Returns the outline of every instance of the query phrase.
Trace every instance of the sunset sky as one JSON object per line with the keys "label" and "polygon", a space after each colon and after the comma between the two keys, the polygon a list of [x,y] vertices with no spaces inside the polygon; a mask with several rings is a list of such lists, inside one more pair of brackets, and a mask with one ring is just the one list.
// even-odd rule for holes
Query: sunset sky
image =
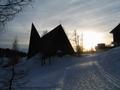
{"label": "sunset sky", "polygon": [[[26,48],[29,41],[29,39],[32,21],[34,23],[40,35],[41,35],[44,30],[51,30],[55,27],[60,24],[62,24],[66,32],[70,39],[72,39],[72,34],[75,29],[80,36],[83,32],[83,38],[89,37],[96,38],[94,44],[98,43],[103,43],[110,44],[112,41],[112,36],[109,32],[116,26],[120,23],[120,0],[35,0],[35,1],[31,3],[31,4],[24,8],[23,12],[19,13],[13,20],[8,22],[6,28],[6,32],[1,33],[0,38],[0,47],[11,47],[11,45],[13,41],[16,36],[18,37],[19,44],[26,45]],[[86,43],[90,40],[83,39]],[[93,36],[89,36],[90,33]]]}

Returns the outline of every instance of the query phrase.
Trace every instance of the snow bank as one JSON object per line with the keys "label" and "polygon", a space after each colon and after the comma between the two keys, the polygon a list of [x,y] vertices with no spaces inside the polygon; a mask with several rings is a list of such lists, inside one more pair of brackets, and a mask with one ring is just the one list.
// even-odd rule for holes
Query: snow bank
{"label": "snow bank", "polygon": [[[16,70],[15,68],[16,73],[20,74],[23,73],[23,78],[17,81],[19,85],[19,82],[25,82],[24,86],[24,90],[26,89],[29,90],[29,88],[39,87],[39,90],[60,90],[66,77],[65,77],[66,75],[64,74],[66,74],[71,77],[71,75],[75,76],[74,71],[74,70],[78,70],[80,72],[78,76],[81,74],[81,69],[82,71],[83,67],[87,67],[91,66],[95,67],[95,65],[98,66],[94,63],[97,62],[98,62],[101,67],[102,65],[102,69],[106,71],[111,75],[116,77],[119,78],[120,72],[119,67],[120,69],[120,47],[116,48],[115,48],[97,55],[91,56],[76,57],[74,56],[54,57],[51,58],[51,65],[47,64],[46,64],[43,66],[41,66],[41,60],[40,55],[37,55],[32,58],[28,60],[26,58],[22,58],[20,61],[20,63],[16,65]],[[4,69],[0,67],[0,72],[3,72],[1,73],[0,74],[0,79],[1,81],[3,77],[5,78],[7,78],[3,76],[5,76],[10,77],[8,72],[10,68],[8,68]],[[73,72],[70,76],[68,72]],[[3,86],[1,82],[0,83],[0,87],[2,87]],[[2,63],[2,57],[0,60],[0,63]],[[7,62],[7,58],[4,63]],[[92,71],[95,68],[91,68]],[[88,72],[90,72],[89,69]],[[47,61],[49,60],[48,58]],[[94,61],[96,62],[93,62]]]}
{"label": "snow bank", "polygon": [[[80,59],[79,57],[69,56],[59,57],[55,56],[57,57],[52,57],[51,60],[51,65],[48,64],[48,63],[43,66],[41,66],[41,59],[38,54],[37,56],[36,54],[36,56],[28,60],[27,61],[25,57],[23,60],[22,58],[21,63],[20,63],[16,66],[23,66],[21,67],[25,69],[23,70],[27,70],[27,78],[29,81],[26,86],[27,87],[31,88],[30,87],[34,88],[32,87],[37,87],[41,89],[41,90],[44,89],[49,88],[49,90],[54,89],[60,87],[63,77],[65,70],[67,70],[67,68],[72,66],[73,65],[78,63],[79,61],[80,63]],[[47,61],[50,59],[45,60]]]}
{"label": "snow bank", "polygon": [[96,57],[99,61],[101,65],[102,65],[105,70],[114,76],[116,76],[118,79],[120,75],[120,47],[118,47],[113,49],[112,49],[97,56]]}

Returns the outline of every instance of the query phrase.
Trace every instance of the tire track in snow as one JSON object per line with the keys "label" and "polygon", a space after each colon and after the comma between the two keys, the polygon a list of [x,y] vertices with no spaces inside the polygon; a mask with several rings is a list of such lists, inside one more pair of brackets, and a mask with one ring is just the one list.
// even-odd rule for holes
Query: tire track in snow
{"label": "tire track in snow", "polygon": [[95,67],[97,66],[95,62],[96,61],[90,61],[80,64],[75,65],[71,67],[67,68],[68,69],[65,75],[66,75],[64,81],[63,87],[62,90],[119,90],[119,88],[115,85],[112,83],[111,83],[105,79],[105,78],[98,69],[98,68]]}
{"label": "tire track in snow", "polygon": [[117,87],[120,88],[120,80],[116,78],[107,72],[96,62],[95,64],[102,75],[111,83]]}

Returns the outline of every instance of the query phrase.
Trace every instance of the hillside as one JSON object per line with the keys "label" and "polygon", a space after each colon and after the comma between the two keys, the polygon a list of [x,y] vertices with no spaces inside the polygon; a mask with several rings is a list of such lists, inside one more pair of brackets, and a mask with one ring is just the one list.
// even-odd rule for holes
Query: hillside
{"label": "hillside", "polygon": [[[18,80],[13,83],[13,88],[14,86],[15,90],[18,90],[18,88],[21,90],[27,90],[25,89],[34,90],[78,90],[119,90],[120,88],[120,77],[119,79],[120,73],[120,69],[119,71],[120,65],[120,54],[119,56],[120,51],[120,47],[116,48],[115,48],[103,53],[92,56],[88,56],[78,57],[73,56],[55,57],[51,58],[52,63],[50,64],[52,65],[47,64],[43,66],[41,66],[41,63],[39,55],[37,55],[34,57],[28,60],[25,59],[27,58],[23,58],[19,64],[14,67],[16,67],[15,70],[18,74],[18,76],[20,75],[19,72],[23,71],[23,77],[20,79],[16,79]],[[0,80],[4,78],[5,80],[9,76],[10,78],[10,68],[2,68],[1,66],[0,71],[3,73],[0,73]],[[6,86],[1,83],[3,82],[0,82],[0,87],[3,87]],[[17,84],[15,83],[18,82]]]}

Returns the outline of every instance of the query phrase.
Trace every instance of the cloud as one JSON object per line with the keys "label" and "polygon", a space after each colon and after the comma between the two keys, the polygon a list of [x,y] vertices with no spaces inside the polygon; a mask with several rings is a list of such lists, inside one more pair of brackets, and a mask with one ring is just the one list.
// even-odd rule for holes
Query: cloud
{"label": "cloud", "polygon": [[[67,32],[72,31],[76,29],[81,31],[86,30],[90,30],[92,29],[98,32],[106,33],[108,32],[116,26],[120,21],[120,0],[35,0],[37,1],[33,2],[32,6],[33,7],[29,6],[25,9],[23,13],[21,13],[12,21],[8,23],[8,29],[9,33],[6,33],[6,38],[12,40],[13,36],[18,35],[19,38],[21,38],[21,41],[19,42],[28,42],[29,40],[30,31],[31,27],[31,23],[34,22],[36,27],[41,35],[42,31],[47,29],[50,30],[54,28],[57,25],[61,23],[62,23],[67,31]],[[2,38],[2,41],[4,41],[4,38]],[[7,38],[10,37],[12,38]],[[1,38],[0,40],[1,42]]]}

